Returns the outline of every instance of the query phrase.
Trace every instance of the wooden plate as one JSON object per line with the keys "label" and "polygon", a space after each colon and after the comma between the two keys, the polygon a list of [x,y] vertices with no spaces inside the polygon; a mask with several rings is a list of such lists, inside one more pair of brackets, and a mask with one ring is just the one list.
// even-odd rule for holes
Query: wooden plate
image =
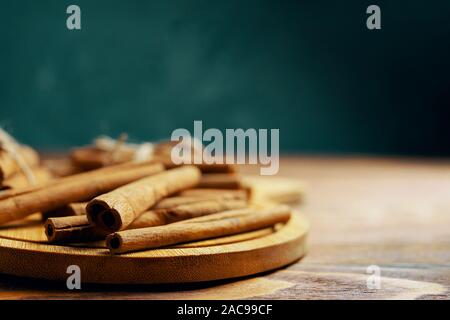
{"label": "wooden plate", "polygon": [[[63,246],[48,244],[39,214],[25,220],[0,227],[0,273],[37,278],[56,280],[67,280],[67,268],[71,265],[78,265],[81,270],[81,282],[90,283],[133,284],[177,283],[207,281],[245,276],[278,268],[296,261],[305,254],[305,244],[309,226],[306,220],[295,211],[288,223],[270,228],[224,237],[182,244],[161,249],[151,250],[116,256],[111,256],[102,243],[94,243]],[[245,183],[252,188],[253,201],[295,202],[301,200],[303,193],[303,183],[284,178],[271,178],[245,177]]]}
{"label": "wooden plate", "polygon": [[106,249],[99,247],[61,246],[46,244],[42,225],[36,218],[0,228],[0,273],[37,278],[65,281],[69,275],[66,268],[71,265],[78,265],[81,270],[81,282],[90,283],[133,284],[174,283],[206,281],[245,276],[278,268],[296,261],[305,254],[305,243],[309,225],[303,217],[297,213],[284,225],[237,235],[160,249],[144,251],[117,256],[110,255]]}

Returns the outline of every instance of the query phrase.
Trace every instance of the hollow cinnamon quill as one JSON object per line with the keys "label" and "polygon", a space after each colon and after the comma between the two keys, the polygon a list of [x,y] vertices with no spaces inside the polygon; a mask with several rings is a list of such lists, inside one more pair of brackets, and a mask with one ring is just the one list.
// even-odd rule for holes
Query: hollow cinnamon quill
{"label": "hollow cinnamon quill", "polygon": [[198,201],[194,203],[187,204],[176,206],[171,208],[151,210],[146,212],[140,216],[129,225],[127,229],[135,229],[163,225],[194,218],[213,214],[219,212],[236,209],[240,209],[244,208],[248,205],[245,201],[237,200],[224,201],[214,200],[207,200],[203,201]]}
{"label": "hollow cinnamon quill", "polygon": [[46,187],[20,195],[11,197],[0,201],[0,224],[20,219],[37,212],[48,211],[61,207],[69,203],[76,202],[85,201],[99,195],[141,178],[160,172],[165,168],[160,164],[150,164],[150,165],[116,171],[108,171],[101,174],[90,176],[86,179],[79,179],[71,180]]}
{"label": "hollow cinnamon quill", "polygon": [[212,173],[202,175],[201,181],[197,187],[200,188],[210,188],[231,189],[240,189],[242,186],[242,182],[240,176],[236,174]]}
{"label": "hollow cinnamon quill", "polygon": [[[154,206],[153,205],[152,210],[161,209],[167,209],[172,208],[183,205],[187,205],[206,201],[211,200],[222,200],[224,199],[217,196],[205,197],[171,197],[165,198],[160,201]],[[89,202],[79,202],[75,203],[70,203],[63,207],[53,210],[42,213],[43,219],[55,217],[62,217],[80,215],[86,215],[86,207]],[[241,200],[242,202],[245,200]]]}
{"label": "hollow cinnamon quill", "polygon": [[[244,209],[237,213],[232,217],[207,221],[200,220],[205,217],[191,219],[176,223],[157,227],[127,230],[114,233],[109,235],[106,240],[107,247],[109,248],[111,253],[118,254],[135,251],[156,248],[181,243],[235,234],[259,229],[273,225],[277,223],[289,221],[291,213],[289,207],[283,205],[265,209]],[[207,217],[213,218],[214,214]]]}
{"label": "hollow cinnamon quill", "polygon": [[157,174],[151,177],[144,178],[102,195],[97,197],[89,202],[86,209],[89,220],[99,227],[112,231],[123,230],[133,222],[138,216],[151,207],[158,201],[165,197],[182,190],[195,186],[200,180],[200,172],[195,166],[185,166]]}
{"label": "hollow cinnamon quill", "polygon": [[139,162],[141,163],[130,162],[104,167],[94,170],[86,172],[79,173],[72,175],[63,177],[59,179],[55,179],[43,184],[21,188],[16,189],[4,190],[0,191],[0,200],[36,191],[47,187],[70,182],[70,181],[81,180],[85,181],[89,179],[93,178],[97,176],[102,176],[108,173],[119,172],[128,169],[138,168],[154,164],[158,164],[159,170],[160,171],[164,170],[160,163],[152,161],[146,162]]}
{"label": "hollow cinnamon quill", "polygon": [[87,203],[88,202],[75,202],[54,210],[43,212],[42,211],[42,216],[43,220],[50,218],[62,217],[86,215],[86,210],[85,210]]}
{"label": "hollow cinnamon quill", "polygon": [[[197,203],[182,205],[176,207],[164,209],[146,211],[130,224],[127,229],[133,229],[157,226],[206,215],[228,210],[243,208],[247,205],[245,201],[197,201]],[[45,225],[45,229],[49,242],[71,243],[86,242],[103,239],[109,232],[94,225],[89,222],[86,215],[77,217],[63,217],[49,218]]]}
{"label": "hollow cinnamon quill", "polygon": [[235,189],[237,190],[229,189],[223,189],[201,188],[193,188],[195,189],[190,189],[182,191],[177,196],[184,197],[210,198],[233,199],[247,200],[249,196],[249,191],[245,189]]}
{"label": "hollow cinnamon quill", "polygon": [[46,235],[49,242],[55,242],[64,243],[69,242],[74,243],[85,242],[104,239],[108,233],[108,232],[92,225],[88,220],[86,215],[81,215],[79,216],[73,216],[48,218],[44,226]]}

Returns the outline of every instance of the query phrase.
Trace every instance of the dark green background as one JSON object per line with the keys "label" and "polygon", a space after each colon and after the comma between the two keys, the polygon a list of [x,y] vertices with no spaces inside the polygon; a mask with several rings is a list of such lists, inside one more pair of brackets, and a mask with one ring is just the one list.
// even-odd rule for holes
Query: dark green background
{"label": "dark green background", "polygon": [[[192,130],[193,120],[204,120],[204,127],[231,128],[280,128],[281,149],[285,152],[335,152],[450,155],[448,113],[450,98],[450,1],[237,1],[233,0],[171,1],[36,1],[0,1],[0,124],[22,141],[44,149],[59,149],[88,142],[98,134],[116,135],[127,131],[132,139],[150,140],[168,137],[175,128],[184,127]],[[382,11],[382,31],[368,31],[365,25],[368,4],[379,4]],[[82,31],[69,31],[66,27],[66,6],[78,3],[82,12]]]}

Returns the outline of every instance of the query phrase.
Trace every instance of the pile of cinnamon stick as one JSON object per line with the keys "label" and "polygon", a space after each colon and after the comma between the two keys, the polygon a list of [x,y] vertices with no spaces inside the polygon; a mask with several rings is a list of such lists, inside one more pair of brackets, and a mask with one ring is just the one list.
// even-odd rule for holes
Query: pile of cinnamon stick
{"label": "pile of cinnamon stick", "polygon": [[[251,202],[251,191],[244,186],[234,166],[220,164],[176,165],[171,161],[170,151],[174,144],[168,142],[155,145],[147,156],[136,161],[136,154],[143,150],[128,146],[119,139],[105,148],[96,145],[74,149],[69,158],[71,166],[67,166],[67,158],[65,167],[72,167],[60,177],[36,184],[31,184],[0,192],[0,225],[25,218],[34,213],[40,212],[45,222],[45,232],[50,243],[82,243],[102,240],[113,254],[152,249],[176,244],[230,235],[265,228],[288,221],[291,213],[289,207],[282,205],[256,205]],[[53,172],[59,171],[52,167]],[[3,161],[0,165],[3,171]]]}

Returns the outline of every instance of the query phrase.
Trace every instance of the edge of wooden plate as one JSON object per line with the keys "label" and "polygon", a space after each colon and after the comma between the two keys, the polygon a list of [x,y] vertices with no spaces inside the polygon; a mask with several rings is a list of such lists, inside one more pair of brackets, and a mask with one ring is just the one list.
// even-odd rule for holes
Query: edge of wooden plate
{"label": "edge of wooden plate", "polygon": [[67,266],[76,265],[81,269],[81,281],[87,283],[122,284],[151,284],[196,282],[216,280],[246,276],[276,269],[294,262],[304,256],[306,252],[306,239],[309,229],[309,223],[295,211],[289,222],[274,233],[258,238],[235,243],[214,246],[190,248],[166,248],[139,252],[115,256],[110,255],[106,249],[59,246],[10,239],[0,238],[0,273],[35,278],[54,280],[67,280]]}

